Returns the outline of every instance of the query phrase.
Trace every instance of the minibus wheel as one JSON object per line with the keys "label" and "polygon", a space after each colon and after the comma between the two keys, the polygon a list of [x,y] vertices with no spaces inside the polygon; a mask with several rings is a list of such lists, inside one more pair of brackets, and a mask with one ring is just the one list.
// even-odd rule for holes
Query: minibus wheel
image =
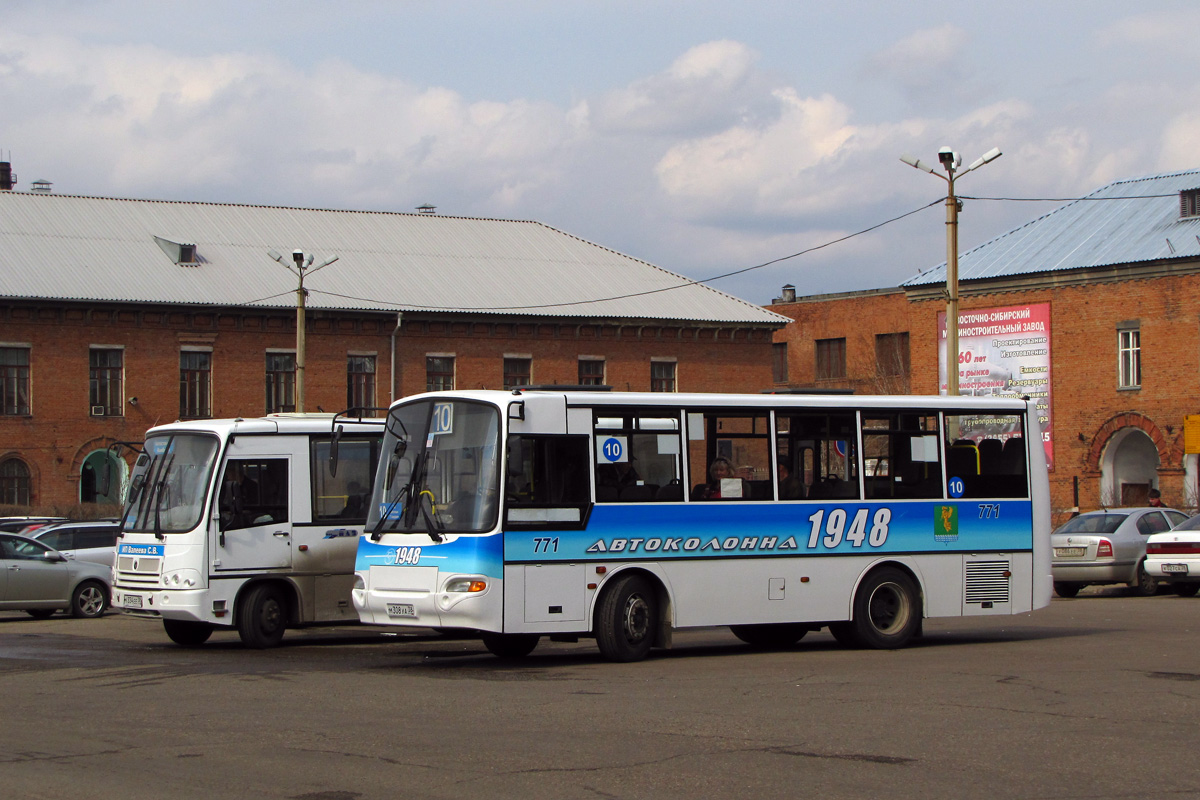
{"label": "minibus wheel", "polygon": [[243,643],[248,647],[259,649],[274,647],[282,640],[287,624],[288,613],[287,602],[279,588],[270,584],[261,584],[253,587],[245,598],[240,602],[238,610],[238,630]]}
{"label": "minibus wheel", "polygon": [[753,647],[761,649],[781,649],[793,646],[808,632],[810,626],[800,623],[782,623],[774,624],[734,625],[730,629],[737,638]]}
{"label": "minibus wheel", "polygon": [[502,659],[519,659],[529,655],[536,648],[540,638],[537,634],[507,634],[483,633],[482,639],[485,646],[492,654]]}

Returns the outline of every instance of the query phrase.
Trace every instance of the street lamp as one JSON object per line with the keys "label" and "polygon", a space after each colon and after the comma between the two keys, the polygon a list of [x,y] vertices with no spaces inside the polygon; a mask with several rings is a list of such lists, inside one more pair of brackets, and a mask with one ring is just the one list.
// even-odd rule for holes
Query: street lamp
{"label": "street lamp", "polygon": [[339,257],[334,256],[313,267],[314,256],[310,253],[306,256],[302,250],[296,248],[292,253],[292,260],[295,265],[294,269],[281,254],[274,250],[269,250],[268,255],[274,260],[280,263],[298,278],[296,330],[296,367],[295,410],[300,413],[305,410],[304,390],[305,348],[305,316],[307,291],[304,287],[305,275],[313,273],[337,261]]}
{"label": "street lamp", "polygon": [[941,147],[937,156],[948,175],[944,176],[912,155],[902,155],[899,160],[915,168],[926,171],[946,181],[948,185],[946,222],[947,228],[947,361],[948,395],[959,395],[958,342],[958,214],[961,203],[955,195],[955,180],[997,158],[1003,153],[997,148],[993,148],[963,170],[956,172],[961,163],[961,156],[948,147]]}

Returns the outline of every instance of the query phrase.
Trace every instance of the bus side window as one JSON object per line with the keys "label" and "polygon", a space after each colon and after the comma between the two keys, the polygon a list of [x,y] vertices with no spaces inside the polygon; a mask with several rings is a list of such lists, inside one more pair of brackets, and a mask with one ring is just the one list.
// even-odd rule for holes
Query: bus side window
{"label": "bus side window", "polygon": [[587,436],[534,436],[516,435],[509,437],[505,481],[506,500],[509,507],[529,507],[584,506],[590,502],[588,461],[589,457]]}
{"label": "bus side window", "polygon": [[288,459],[229,460],[223,477],[221,494],[218,500],[221,530],[231,530],[288,521]]}
{"label": "bus side window", "polygon": [[1014,414],[978,413],[969,415],[946,414],[945,421],[947,434],[958,436],[947,449],[947,480],[958,479],[962,480],[960,497],[967,499],[1003,498],[1023,498],[1028,496],[1025,443],[1022,417]]}

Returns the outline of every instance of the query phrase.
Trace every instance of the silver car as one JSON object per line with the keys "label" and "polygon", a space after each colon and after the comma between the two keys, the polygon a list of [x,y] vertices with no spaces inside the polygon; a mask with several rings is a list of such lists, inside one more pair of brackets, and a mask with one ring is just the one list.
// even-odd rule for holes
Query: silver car
{"label": "silver car", "polygon": [[0,533],[0,610],[22,610],[36,618],[46,618],[64,608],[76,617],[92,618],[101,616],[108,607],[111,593],[111,568],[93,562],[68,559],[57,551],[35,540],[15,534]]}
{"label": "silver car", "polygon": [[1173,509],[1154,507],[1097,510],[1076,516],[1053,532],[1051,539],[1053,551],[1051,567],[1055,591],[1061,597],[1075,597],[1085,585],[1127,583],[1139,596],[1150,596],[1157,592],[1157,579],[1146,572],[1145,563],[1148,536],[1169,530],[1187,519],[1187,515]]}

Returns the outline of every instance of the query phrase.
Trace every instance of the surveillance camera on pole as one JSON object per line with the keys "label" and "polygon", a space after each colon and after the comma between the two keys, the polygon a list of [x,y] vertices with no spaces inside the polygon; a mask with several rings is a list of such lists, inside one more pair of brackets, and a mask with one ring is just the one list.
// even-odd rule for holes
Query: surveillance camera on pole
{"label": "surveillance camera on pole", "polygon": [[[295,411],[301,412],[305,411],[305,399],[304,384],[306,353],[305,330],[305,316],[307,291],[304,287],[305,274],[313,264],[314,257],[311,253],[307,255],[300,249],[293,249],[292,260],[296,266],[294,272],[298,277],[298,285],[296,293],[296,343],[295,366],[296,379],[295,386]],[[278,251],[268,250],[268,256],[292,271],[292,268]],[[314,272],[339,260],[337,255],[326,260],[310,271]]]}
{"label": "surveillance camera on pole", "polygon": [[947,395],[959,395],[958,344],[958,214],[960,202],[955,194],[955,179],[1001,156],[1000,148],[992,148],[956,176],[956,171],[962,164],[961,156],[948,146],[939,149],[938,158],[947,174],[942,176],[932,168],[910,155],[902,155],[900,160],[913,167],[931,173],[948,183],[946,228],[947,234],[947,313],[946,317],[947,331],[946,363],[947,367]]}

